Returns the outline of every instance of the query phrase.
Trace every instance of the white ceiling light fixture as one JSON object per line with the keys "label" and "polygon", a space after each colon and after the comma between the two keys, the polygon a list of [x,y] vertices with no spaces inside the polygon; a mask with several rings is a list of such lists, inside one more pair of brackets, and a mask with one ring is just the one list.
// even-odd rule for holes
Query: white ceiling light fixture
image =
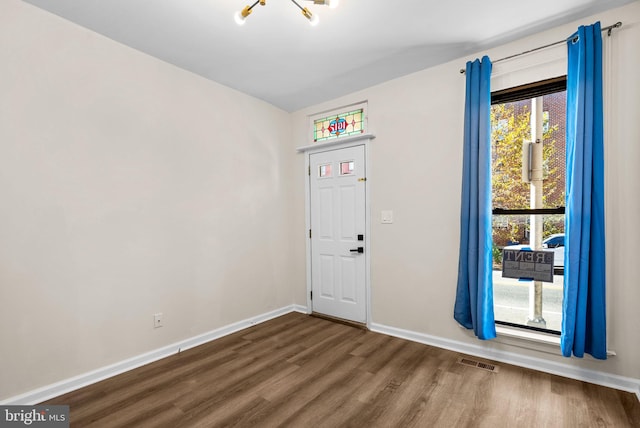
{"label": "white ceiling light fixture", "polygon": [[[247,5],[240,11],[236,12],[234,17],[235,21],[238,25],[243,25],[246,19],[251,13],[254,7],[259,4],[262,6],[266,5],[266,0],[257,0],[251,6]],[[307,7],[303,7],[295,0],[290,1],[297,6],[301,11],[304,17],[308,19],[311,25],[314,26],[318,24],[319,20],[318,16],[312,13]],[[309,1],[313,1],[314,4],[321,5],[326,5],[333,9],[338,6],[338,0],[306,0]]]}

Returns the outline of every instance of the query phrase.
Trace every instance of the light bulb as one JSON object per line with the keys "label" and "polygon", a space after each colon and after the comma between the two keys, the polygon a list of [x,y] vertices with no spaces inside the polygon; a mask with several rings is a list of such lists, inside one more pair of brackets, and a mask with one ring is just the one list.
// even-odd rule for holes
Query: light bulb
{"label": "light bulb", "polygon": [[316,26],[318,24],[319,20],[318,16],[313,14],[309,9],[305,7],[306,8],[302,8],[302,13],[309,21],[312,26]]}
{"label": "light bulb", "polygon": [[234,19],[237,25],[241,25],[240,26],[245,24],[245,17],[243,17],[240,11],[239,11],[234,14]]}
{"label": "light bulb", "polygon": [[246,17],[252,12],[252,8],[251,7],[247,5],[240,11],[235,13],[234,18],[235,22],[239,25],[243,25],[245,22]]}

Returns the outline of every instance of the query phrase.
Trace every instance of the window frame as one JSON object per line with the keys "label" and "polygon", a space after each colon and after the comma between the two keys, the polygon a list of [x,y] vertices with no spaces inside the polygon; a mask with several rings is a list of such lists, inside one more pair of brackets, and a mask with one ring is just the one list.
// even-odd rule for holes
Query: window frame
{"label": "window frame", "polygon": [[356,138],[360,135],[341,135],[328,139],[329,140],[316,141],[314,132],[315,130],[315,126],[314,122],[325,117],[334,115],[337,116],[344,113],[356,110],[362,109],[362,129],[360,133],[361,136],[365,136],[369,134],[368,121],[368,101],[362,101],[357,103],[347,105],[337,108],[316,113],[312,115],[308,116],[308,140],[312,146],[313,145],[325,144],[329,142],[335,142],[347,139]]}
{"label": "window frame", "polygon": [[[495,91],[491,93],[491,105],[502,104],[530,99],[565,91],[567,87],[567,75],[552,78]],[[519,215],[565,215],[565,206],[558,206],[554,208],[516,209],[494,208],[492,199],[492,217],[498,215],[502,216]],[[558,337],[562,334],[560,331],[504,321],[495,320],[496,327],[501,327],[501,330],[508,329],[517,329],[524,330],[550,337]],[[551,342],[556,343],[552,338]]]}

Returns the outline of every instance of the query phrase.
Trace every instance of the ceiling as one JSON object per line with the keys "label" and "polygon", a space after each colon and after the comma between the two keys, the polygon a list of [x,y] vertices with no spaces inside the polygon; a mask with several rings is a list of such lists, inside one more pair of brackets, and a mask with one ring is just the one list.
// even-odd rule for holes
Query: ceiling
{"label": "ceiling", "polygon": [[268,102],[290,112],[432,66],[631,2],[636,0],[538,0],[534,2],[507,0],[470,0],[448,1],[422,0],[343,0],[335,10],[306,0],[298,1],[320,17],[320,24],[312,28],[291,0],[267,0],[267,6],[257,5],[242,27],[235,24],[233,14],[253,0],[24,0],[30,3],[119,42],[192,72]]}

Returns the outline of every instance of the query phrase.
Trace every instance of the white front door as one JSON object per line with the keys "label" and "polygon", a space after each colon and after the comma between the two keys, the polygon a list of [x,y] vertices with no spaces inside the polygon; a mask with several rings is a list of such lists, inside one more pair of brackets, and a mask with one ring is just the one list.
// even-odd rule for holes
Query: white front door
{"label": "white front door", "polygon": [[364,254],[366,225],[365,220],[366,171],[364,145],[310,154],[311,269],[312,307],[315,312],[362,323],[366,322],[366,259]]}

